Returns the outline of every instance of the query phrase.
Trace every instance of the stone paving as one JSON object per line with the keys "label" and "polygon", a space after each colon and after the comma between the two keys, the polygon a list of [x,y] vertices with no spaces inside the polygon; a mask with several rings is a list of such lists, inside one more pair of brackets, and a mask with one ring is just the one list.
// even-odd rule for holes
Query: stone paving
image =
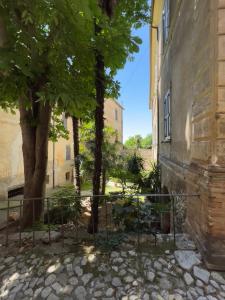
{"label": "stone paving", "polygon": [[83,246],[76,251],[65,248],[57,253],[53,250],[61,247],[56,243],[44,248],[36,247],[31,250],[27,250],[16,255],[2,254],[0,258],[0,299],[12,299],[19,300],[38,299],[57,300],[61,299],[68,300],[76,299],[81,300],[89,299],[114,300],[118,299],[125,300],[135,300],[139,299],[148,300],[159,300],[163,299],[174,300],[190,299],[207,300],[225,299],[225,283],[224,274],[216,272],[210,272],[205,268],[199,253],[191,246],[192,250],[164,250],[159,254],[146,251],[146,247],[137,252],[132,244],[128,242],[112,252],[106,253],[96,249],[92,246]]}

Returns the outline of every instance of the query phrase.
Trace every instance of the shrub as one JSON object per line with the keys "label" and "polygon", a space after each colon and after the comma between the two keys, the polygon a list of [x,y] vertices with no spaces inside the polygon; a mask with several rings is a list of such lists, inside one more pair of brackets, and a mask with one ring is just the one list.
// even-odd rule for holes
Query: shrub
{"label": "shrub", "polygon": [[112,213],[114,222],[117,226],[121,226],[125,231],[140,231],[144,232],[155,231],[156,229],[160,229],[161,224],[160,223],[160,215],[166,213],[170,210],[170,204],[156,203],[152,203],[147,200],[143,201],[139,198],[127,197],[129,198],[124,198],[116,201],[113,207]]}
{"label": "shrub", "polygon": [[152,165],[152,170],[142,179],[141,188],[141,192],[147,194],[145,193],[153,194],[160,193],[161,191],[161,171],[159,165],[155,164]]}
{"label": "shrub", "polygon": [[52,196],[49,200],[49,211],[45,213],[45,223],[47,223],[49,217],[49,223],[53,224],[57,224],[68,223],[69,221],[76,222],[80,216],[82,211],[81,201],[81,197],[76,197],[76,193],[73,185],[69,186],[67,186],[60,188],[60,190],[54,193]]}

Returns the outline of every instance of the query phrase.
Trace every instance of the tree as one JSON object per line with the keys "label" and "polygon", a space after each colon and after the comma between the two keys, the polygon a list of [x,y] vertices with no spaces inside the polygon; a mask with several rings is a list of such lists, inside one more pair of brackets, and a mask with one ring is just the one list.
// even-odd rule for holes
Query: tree
{"label": "tree", "polygon": [[[2,0],[0,6],[0,16],[5,38],[0,50],[0,74],[1,78],[0,85],[0,106],[7,110],[19,108],[23,145],[24,171],[25,180],[24,199],[37,198],[33,201],[24,201],[23,217],[23,226],[31,225],[33,221],[39,220],[43,210],[43,198],[45,194],[45,184],[47,161],[49,130],[52,111],[55,107],[59,111],[68,111],[75,113],[83,109],[92,100],[86,92],[85,97],[74,98],[80,89],[77,77],[88,76],[93,73],[94,61],[93,52],[91,48],[94,34],[93,16],[97,10],[97,5],[92,1],[77,1],[68,0],[56,1],[34,0],[14,1]],[[76,74],[78,69],[80,73]]]}
{"label": "tree", "polygon": [[138,191],[142,183],[143,163],[143,159],[135,153],[135,154],[130,155],[125,152],[123,152],[116,156],[113,166],[111,166],[110,171],[110,176],[114,177],[114,178],[118,179],[122,187],[122,192],[125,193],[129,182],[129,188],[136,190],[134,191]]}
{"label": "tree", "polygon": [[147,149],[151,148],[152,144],[152,135],[150,134],[143,138],[141,135],[135,135],[131,137],[128,138],[125,143],[125,147],[128,149],[137,149],[141,148],[143,149]]}
{"label": "tree", "polygon": [[146,136],[147,137],[142,138],[141,144],[141,148],[146,149],[147,149],[151,148],[152,144],[152,135],[150,134]]}
{"label": "tree", "polygon": [[[102,14],[100,19],[96,19],[95,25],[96,43],[96,99],[97,105],[95,113],[95,157],[93,183],[93,195],[100,195],[100,183],[102,167],[102,148],[104,121],[104,99],[106,90],[113,86],[117,86],[117,84],[112,81],[118,69],[123,67],[127,59],[131,55],[139,50],[138,46],[141,42],[140,38],[132,36],[132,29],[141,27],[142,24],[149,21],[149,6],[147,0],[137,0],[133,1],[125,0],[118,1],[114,0],[100,0],[99,4]],[[92,212],[88,230],[90,233],[98,231],[98,207],[99,197],[93,197]]]}
{"label": "tree", "polygon": [[141,135],[137,135],[130,137],[126,140],[125,145],[126,148],[131,149],[137,149],[141,147],[142,138]]}
{"label": "tree", "polygon": [[[88,178],[93,177],[94,169],[94,160],[95,138],[95,129],[93,121],[83,122],[81,126],[80,133],[80,150],[81,164],[83,171],[83,177]],[[118,152],[119,144],[118,142],[113,142],[113,139],[116,139],[116,132],[113,128],[106,126],[104,129],[104,138],[102,148],[102,164],[101,187],[101,194],[105,195],[105,189],[106,183],[109,173],[110,168],[112,167],[116,158]]]}

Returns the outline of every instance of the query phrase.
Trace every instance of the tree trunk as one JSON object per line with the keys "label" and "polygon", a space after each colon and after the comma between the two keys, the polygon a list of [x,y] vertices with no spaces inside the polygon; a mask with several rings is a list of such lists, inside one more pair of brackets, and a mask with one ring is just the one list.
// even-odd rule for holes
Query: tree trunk
{"label": "tree trunk", "polygon": [[[102,159],[103,130],[104,128],[104,107],[105,85],[105,73],[104,58],[99,51],[96,51],[96,79],[95,83],[96,89],[96,100],[97,106],[95,112],[95,144],[94,163],[93,186],[93,194],[94,196],[92,202],[92,211],[90,220],[88,228],[88,233],[93,233],[98,231],[98,215],[99,197],[95,197],[100,194],[101,179]],[[113,9],[116,4],[117,0],[99,0],[99,5],[104,13],[111,18],[113,14]],[[101,28],[95,23],[95,31],[96,37],[101,32]]]}
{"label": "tree trunk", "polygon": [[102,189],[101,194],[104,195],[105,195],[106,185],[106,170],[104,166],[102,169]]}
{"label": "tree trunk", "polygon": [[78,195],[82,194],[81,193],[81,184],[80,175],[80,171],[79,148],[79,119],[73,116],[72,118],[73,128],[73,134],[74,152],[74,158],[75,176],[75,188]]}
{"label": "tree trunk", "polygon": [[[104,99],[105,89],[104,66],[104,60],[101,54],[98,53],[96,56],[96,100],[97,104],[95,112],[95,140],[94,163],[93,186],[93,195],[100,195],[101,178],[102,164],[102,148],[103,140],[104,118]],[[98,231],[98,211],[99,197],[94,196],[92,203],[92,212],[88,228],[88,233],[93,233]]]}
{"label": "tree trunk", "polygon": [[35,222],[40,220],[42,214],[45,194],[45,186],[47,166],[48,156],[48,147],[49,127],[51,112],[50,104],[42,104],[36,101],[32,97],[32,108],[26,109],[25,106],[25,101],[19,99],[20,123],[22,134],[23,145],[22,145],[24,165],[24,176],[25,180],[24,191],[23,220],[23,227],[31,226]]}

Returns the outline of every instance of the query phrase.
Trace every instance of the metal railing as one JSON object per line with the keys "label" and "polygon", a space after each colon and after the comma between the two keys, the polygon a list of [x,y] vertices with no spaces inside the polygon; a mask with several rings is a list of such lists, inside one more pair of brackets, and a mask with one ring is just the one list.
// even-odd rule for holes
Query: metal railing
{"label": "metal railing", "polygon": [[[169,233],[174,243],[176,242],[177,218],[178,213],[177,208],[177,201],[185,201],[198,198],[199,194],[134,194],[130,195],[122,194],[115,195],[69,196],[57,198],[55,197],[24,199],[7,199],[4,206],[0,208],[0,222],[1,226],[0,235],[4,236],[4,244],[7,248],[13,240],[21,246],[26,236],[31,240],[33,247],[40,239],[38,232],[46,233],[45,240],[49,245],[53,240],[52,236],[53,232],[58,232],[63,245],[68,233],[72,231],[72,237],[78,243],[85,240],[96,242],[99,236],[109,242],[112,236],[119,233],[133,234],[136,238],[136,243],[139,248],[141,238],[143,234],[153,237],[154,244],[157,244],[157,234]],[[99,228],[98,233],[94,232],[94,223],[93,226],[93,234],[87,234],[87,227],[90,217],[84,223],[84,215],[88,213],[91,214],[91,208],[96,198],[99,202]],[[43,203],[43,212],[38,224],[35,217],[36,200]],[[27,203],[30,207],[31,216],[24,215],[24,208]],[[29,218],[30,227],[23,228],[25,218]],[[166,230],[163,226],[163,220],[168,222]],[[12,211],[15,215],[15,218],[12,217]],[[80,203],[82,207],[80,213]],[[12,235],[15,239],[11,239]]]}

